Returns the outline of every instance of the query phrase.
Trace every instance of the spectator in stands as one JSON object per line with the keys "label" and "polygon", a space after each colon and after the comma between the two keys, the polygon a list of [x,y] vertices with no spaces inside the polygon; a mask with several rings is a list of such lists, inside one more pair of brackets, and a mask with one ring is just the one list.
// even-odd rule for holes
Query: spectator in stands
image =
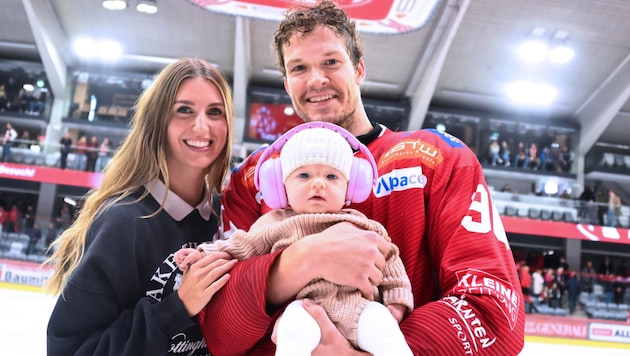
{"label": "spectator in stands", "polygon": [[539,303],[536,305],[545,305],[550,306],[550,292],[551,288],[549,286],[545,285],[544,285],[541,293],[539,299]]}
{"label": "spectator in stands", "polygon": [[30,235],[32,229],[33,229],[35,222],[35,212],[33,206],[30,204],[28,204],[26,209],[23,214],[24,226],[24,233],[28,235]]}
{"label": "spectator in stands", "polygon": [[8,80],[6,87],[7,105],[7,111],[12,111],[17,112],[19,109],[19,95],[21,87],[20,83],[17,82],[14,77],[10,76]]}
{"label": "spectator in stands", "polygon": [[617,266],[615,274],[623,278],[628,277],[628,271],[627,260],[623,259],[621,263]]}
{"label": "spectator in stands", "polygon": [[4,112],[6,110],[7,106],[7,97],[6,88],[5,84],[0,84],[0,112]]}
{"label": "spectator in stands", "polygon": [[75,146],[75,152],[76,162],[75,169],[81,171],[85,170],[86,162],[87,144],[87,140],[86,136],[81,136],[78,140]]}
{"label": "spectator in stands", "polygon": [[605,302],[608,304],[612,303],[614,299],[615,287],[614,283],[615,281],[616,276],[612,272],[611,274],[605,275],[601,278],[602,280],[603,287],[605,299]]}
{"label": "spectator in stands", "polygon": [[551,287],[550,287],[548,292],[549,294],[548,299],[549,297],[549,306],[552,308],[561,308],[562,294],[557,284],[553,282]]}
{"label": "spectator in stands", "polygon": [[557,287],[558,291],[560,295],[560,306],[562,306],[562,302],[565,295],[566,295],[566,291],[567,285],[566,287],[567,269],[561,266],[556,269],[554,281]]}
{"label": "spectator in stands", "polygon": [[568,274],[568,277],[566,281],[566,292],[568,297],[568,301],[569,313],[571,315],[575,312],[577,305],[577,301],[581,291],[580,283],[574,271],[570,271]]}
{"label": "spectator in stands", "polygon": [[618,304],[624,304],[625,293],[627,286],[627,282],[625,278],[619,275],[615,275],[615,277],[612,284],[613,290],[613,303]]}
{"label": "spectator in stands", "polygon": [[35,252],[36,252],[36,247],[42,235],[42,232],[38,223],[36,222],[35,222],[28,235],[29,237],[29,241],[26,250],[26,254],[27,256]]}
{"label": "spectator in stands", "polygon": [[94,172],[96,167],[96,161],[98,156],[99,146],[96,136],[92,136],[90,140],[87,144],[86,153],[86,158],[87,158],[85,170],[87,172]]}
{"label": "spectator in stands", "polygon": [[604,258],[599,267],[598,271],[599,275],[604,276],[606,276],[614,273],[614,267],[611,261],[609,256],[604,256]]}
{"label": "spectator in stands", "polygon": [[520,273],[520,282],[525,304],[525,313],[531,313],[532,295],[532,276],[530,273],[530,267],[527,265],[522,265]]}
{"label": "spectator in stands", "polygon": [[540,269],[535,269],[533,273],[532,274],[532,297],[534,304],[537,304],[541,299],[544,286],[544,279],[542,275],[542,270]]}
{"label": "spectator in stands", "polygon": [[1,232],[3,236],[7,231],[6,229],[8,224],[8,218],[9,214],[4,205],[0,205],[0,232]]}
{"label": "spectator in stands", "polygon": [[2,162],[11,162],[12,159],[11,154],[11,149],[13,142],[17,137],[18,135],[17,131],[14,129],[11,123],[6,123],[6,129],[3,136],[2,157]]}
{"label": "spectator in stands", "polygon": [[597,205],[597,209],[598,221],[599,225],[604,226],[605,224],[605,220],[604,220],[608,210],[608,201],[609,199],[607,195],[602,189],[600,186],[596,191]]}
{"label": "spectator in stands", "polygon": [[21,113],[27,113],[31,96],[31,92],[26,90],[22,87],[19,92],[18,99],[18,112]]}
{"label": "spectator in stands", "polygon": [[32,139],[31,141],[29,130],[24,130],[21,137],[15,141],[18,142],[17,148],[21,148],[26,149],[30,149],[31,145],[34,143]]}
{"label": "spectator in stands", "polygon": [[611,261],[609,256],[605,256],[602,262],[599,267],[598,272],[602,282],[604,291],[605,299],[606,303],[611,303],[613,299],[614,287],[613,289],[614,271],[614,267]]}
{"label": "spectator in stands", "polygon": [[549,147],[545,146],[542,151],[540,155],[540,170],[555,171],[556,169],[556,161]]}
{"label": "spectator in stands", "polygon": [[9,233],[15,233],[19,232],[19,227],[20,213],[19,208],[17,203],[13,203],[10,208],[8,214],[8,218],[6,228],[6,232]]}
{"label": "spectator in stands", "polygon": [[537,144],[533,142],[530,145],[528,152],[528,159],[529,163],[528,167],[533,170],[535,170],[539,169],[540,163],[539,164],[538,151]]}
{"label": "spectator in stands", "polygon": [[608,207],[607,214],[606,225],[613,227],[617,226],[618,215],[620,215],[621,203],[620,197],[610,188],[609,193]]}
{"label": "spectator in stands", "polygon": [[588,260],[582,271],[580,278],[581,285],[584,292],[588,293],[589,297],[593,292],[594,284],[597,273],[595,269],[591,260]]}
{"label": "spectator in stands", "polygon": [[511,152],[510,147],[507,141],[506,140],[502,140],[499,154],[501,158],[501,164],[507,167],[511,166],[510,160],[511,156]]}
{"label": "spectator in stands", "polygon": [[629,270],[628,269],[627,260],[623,259],[616,269],[616,274],[615,272],[616,277],[613,283],[614,293],[613,299],[616,304],[624,304],[625,293],[628,285],[629,280],[627,279]]}
{"label": "spectator in stands", "polygon": [[58,229],[56,220],[52,219],[48,224],[48,227],[46,233],[45,241],[46,255],[50,256],[52,253],[51,245],[56,239],[58,235]]}
{"label": "spectator in stands", "polygon": [[506,183],[500,190],[500,192],[511,192],[511,187],[509,183]]}
{"label": "spectator in stands", "polygon": [[35,87],[31,94],[29,98],[29,104],[28,102],[29,107],[27,113],[31,115],[40,115],[44,112],[45,106],[46,93],[39,87]]}
{"label": "spectator in stands", "polygon": [[573,155],[571,151],[569,149],[567,145],[562,145],[560,153],[558,157],[558,167],[561,172],[570,172],[573,164]]}
{"label": "spectator in stands", "polygon": [[550,268],[547,268],[545,271],[544,279],[545,285],[549,288],[551,288],[555,282],[556,276],[555,278],[554,269]]}
{"label": "spectator in stands", "polygon": [[110,154],[111,148],[110,143],[108,138],[104,138],[99,148],[98,157],[96,162],[96,166],[95,171],[98,172],[102,172],[108,160]]}
{"label": "spectator in stands", "polygon": [[519,141],[517,147],[516,154],[515,152],[513,166],[519,168],[527,168],[529,163],[529,158],[527,154],[527,150],[524,142],[523,141]]}
{"label": "spectator in stands", "polygon": [[502,164],[502,161],[500,155],[500,151],[501,147],[496,139],[492,139],[489,148],[490,163],[494,166],[498,164]]}
{"label": "spectator in stands", "polygon": [[60,168],[62,169],[66,169],[67,165],[67,158],[72,146],[72,140],[69,132],[66,131],[60,141]]}
{"label": "spectator in stands", "polygon": [[579,212],[578,214],[580,219],[587,221],[590,219],[590,212],[592,204],[595,199],[595,195],[591,186],[590,185],[586,185],[583,191],[580,195],[578,199],[579,199]]}

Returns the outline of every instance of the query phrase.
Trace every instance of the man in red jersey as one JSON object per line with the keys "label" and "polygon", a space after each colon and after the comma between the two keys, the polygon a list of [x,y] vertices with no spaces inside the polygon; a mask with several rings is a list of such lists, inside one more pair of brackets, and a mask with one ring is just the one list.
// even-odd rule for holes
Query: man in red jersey
{"label": "man in red jersey", "polygon": [[[344,127],[366,145],[375,158],[378,168],[378,180],[367,202],[349,205],[385,225],[398,247],[412,284],[415,309],[399,324],[414,354],[445,355],[517,355],[524,344],[524,302],[513,258],[500,217],[492,202],[480,164],[471,150],[455,137],[432,130],[393,132],[368,119],[362,103],[359,87],[365,76],[362,48],[353,21],[332,1],[320,1],[316,5],[295,8],[288,12],[275,33],[275,46],[286,89],[298,114],[306,121],[325,121]],[[373,286],[382,282],[381,268],[389,248],[374,234],[344,223],[308,237],[281,251],[240,262],[231,272],[231,279],[198,317],[212,355],[273,355],[275,347],[269,336],[283,307],[294,299],[297,292],[316,277],[338,284],[355,286],[368,298]],[[256,151],[233,173],[223,196],[223,220],[226,237],[236,228],[247,230],[258,217],[270,210],[254,185],[254,170],[262,151]],[[317,319],[322,331],[322,339],[312,355],[351,355],[364,353],[351,348],[318,306],[305,302],[305,307]]]}

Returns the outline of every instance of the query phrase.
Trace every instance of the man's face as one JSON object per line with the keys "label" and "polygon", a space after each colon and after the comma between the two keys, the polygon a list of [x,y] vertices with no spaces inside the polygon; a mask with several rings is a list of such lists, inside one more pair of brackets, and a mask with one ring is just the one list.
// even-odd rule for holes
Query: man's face
{"label": "man's face", "polygon": [[343,127],[349,127],[353,121],[360,98],[359,86],[364,77],[364,64],[362,60],[355,69],[346,49],[345,42],[326,26],[319,26],[307,34],[297,33],[290,38],[290,44],[284,47],[284,53],[286,76],[284,83],[286,89],[292,100],[295,110],[304,121],[324,121],[337,124]]}

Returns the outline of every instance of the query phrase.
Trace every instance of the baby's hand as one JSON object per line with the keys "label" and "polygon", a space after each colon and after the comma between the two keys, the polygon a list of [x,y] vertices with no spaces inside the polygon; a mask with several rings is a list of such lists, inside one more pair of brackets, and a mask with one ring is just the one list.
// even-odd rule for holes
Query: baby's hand
{"label": "baby's hand", "polygon": [[400,324],[407,310],[407,306],[400,304],[391,304],[386,306],[398,323]]}
{"label": "baby's hand", "polygon": [[182,272],[186,272],[189,266],[203,257],[201,253],[197,250],[193,248],[183,248],[179,250],[174,254],[174,259],[178,267]]}

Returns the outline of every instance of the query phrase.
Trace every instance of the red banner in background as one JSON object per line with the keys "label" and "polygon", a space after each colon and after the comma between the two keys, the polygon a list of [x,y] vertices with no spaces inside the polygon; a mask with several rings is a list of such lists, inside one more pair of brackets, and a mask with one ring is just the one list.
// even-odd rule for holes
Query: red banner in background
{"label": "red banner in background", "polygon": [[[436,11],[440,1],[436,0],[421,0],[417,1],[403,0],[338,0],[337,2],[350,16],[356,20],[357,29],[364,32],[390,34],[402,33],[416,30],[424,26]],[[279,21],[282,17],[287,8],[296,4],[310,5],[315,1],[299,0],[187,0],[204,9],[220,13],[236,16],[241,16]]]}
{"label": "red banner in background", "polygon": [[[579,239],[583,240],[626,244],[630,244],[630,230],[625,228],[618,228],[603,226],[541,220],[518,217],[502,216],[501,218],[507,233],[542,236],[546,237]],[[0,163],[0,178],[13,179],[91,188],[99,187],[102,177],[101,173],[86,172],[68,169],[64,170],[56,168],[7,163]]]}
{"label": "red banner in background", "polygon": [[517,217],[503,216],[501,218],[506,232],[528,235],[535,235],[547,237],[566,238],[570,238],[583,240],[615,243],[630,244],[630,230],[625,228],[619,228],[595,225],[548,221]]}
{"label": "red banner in background", "polygon": [[38,286],[42,286],[47,279],[53,274],[53,268],[47,265],[40,265],[36,263],[30,262],[16,261],[8,259],[0,259],[0,282],[4,282],[16,284]]}
{"label": "red banner in background", "polygon": [[0,163],[0,178],[14,179],[72,186],[92,188],[98,187],[102,179],[102,173],[86,172],[74,170],[37,166],[7,163]]}

